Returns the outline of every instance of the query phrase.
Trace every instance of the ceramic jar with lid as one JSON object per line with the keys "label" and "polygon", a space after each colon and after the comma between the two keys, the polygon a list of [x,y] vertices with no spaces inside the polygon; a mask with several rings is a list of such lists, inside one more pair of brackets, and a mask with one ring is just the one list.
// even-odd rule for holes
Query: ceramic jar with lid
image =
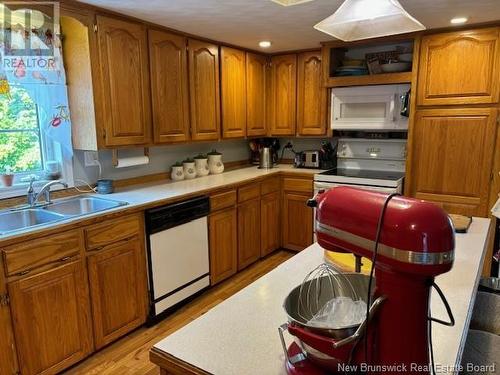
{"label": "ceramic jar with lid", "polygon": [[208,166],[208,159],[206,155],[199,154],[199,155],[194,158],[196,174],[200,177],[202,176],[206,176],[210,173]]}
{"label": "ceramic jar with lid", "polygon": [[184,180],[184,168],[182,163],[178,162],[176,164],[172,165],[171,170],[171,178],[173,181],[177,181]]}
{"label": "ceramic jar with lid", "polygon": [[196,177],[196,174],[195,163],[193,159],[187,158],[189,159],[187,159],[183,161],[184,175],[185,179],[192,179]]}
{"label": "ceramic jar with lid", "polygon": [[223,172],[224,170],[224,165],[222,161],[222,154],[216,151],[217,150],[213,150],[207,154],[208,156],[208,167],[211,174],[219,174]]}

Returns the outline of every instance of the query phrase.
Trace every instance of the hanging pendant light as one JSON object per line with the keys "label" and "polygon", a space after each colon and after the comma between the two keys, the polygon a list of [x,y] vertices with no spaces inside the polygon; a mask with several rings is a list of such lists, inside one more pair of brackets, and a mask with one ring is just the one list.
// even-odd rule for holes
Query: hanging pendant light
{"label": "hanging pendant light", "polygon": [[314,0],[270,0],[272,1],[279,4],[284,6],[288,6],[295,5],[312,1]]}
{"label": "hanging pendant light", "polygon": [[425,26],[406,12],[397,0],[345,0],[335,13],[314,26],[314,28],[341,40],[346,41],[352,41],[425,30]]}

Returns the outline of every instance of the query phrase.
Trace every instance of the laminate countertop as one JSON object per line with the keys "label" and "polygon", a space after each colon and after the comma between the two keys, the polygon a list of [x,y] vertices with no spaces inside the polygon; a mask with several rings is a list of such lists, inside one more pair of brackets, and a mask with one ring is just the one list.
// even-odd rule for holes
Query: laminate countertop
{"label": "laminate countertop", "polygon": [[[278,327],[288,319],[281,305],[291,289],[300,284],[308,272],[324,261],[324,250],[316,243],[298,254],[236,294],[213,308],[205,314],[156,344],[152,349],[152,359],[159,358],[170,363],[172,359],[186,368],[219,375],[248,374],[259,374],[264,375],[285,374],[284,363],[284,355],[278,334]],[[435,358],[439,373],[456,373],[461,360],[482,267],[487,241],[490,220],[485,218],[474,218],[467,234],[456,234],[455,261],[452,270],[436,278],[436,282],[441,287],[451,307],[456,321],[454,327],[448,327],[433,323],[432,330]],[[446,312],[437,294],[433,290],[431,298],[432,316],[448,321]],[[288,344],[293,340],[287,335]]]}
{"label": "laminate countertop", "polygon": [[86,194],[105,199],[109,199],[126,203],[126,204],[112,209],[79,216],[71,217],[38,226],[0,235],[0,242],[49,230],[66,227],[75,223],[124,212],[138,211],[176,201],[199,194],[207,194],[211,191],[229,186],[251,182],[255,179],[285,173],[292,175],[311,175],[324,171],[317,169],[297,169],[291,165],[283,164],[271,169],[260,169],[256,166],[246,167],[229,171],[215,175],[210,175],[189,180],[157,182],[140,185],[135,185],[120,189],[115,193],[103,195],[97,194]]}

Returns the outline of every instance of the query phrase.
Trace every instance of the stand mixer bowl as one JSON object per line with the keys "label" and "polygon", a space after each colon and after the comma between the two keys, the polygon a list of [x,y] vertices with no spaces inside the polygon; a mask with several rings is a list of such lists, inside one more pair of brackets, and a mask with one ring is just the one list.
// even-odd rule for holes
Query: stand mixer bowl
{"label": "stand mixer bowl", "polygon": [[[366,302],[368,295],[369,276],[361,274],[341,274],[325,276],[308,280],[293,289],[285,299],[283,306],[288,317],[288,331],[294,335],[297,343],[306,355],[308,359],[324,368],[336,369],[338,364],[349,360],[349,355],[357,340],[337,350],[338,356],[334,357],[322,351],[315,349],[312,336],[317,336],[338,341],[354,335],[361,323],[334,328],[324,327],[307,323],[329,300],[340,296],[349,297],[355,300],[359,298]],[[332,277],[336,287],[332,288]],[[316,300],[312,303],[311,294]],[[372,294],[374,287],[374,281],[372,287]]]}

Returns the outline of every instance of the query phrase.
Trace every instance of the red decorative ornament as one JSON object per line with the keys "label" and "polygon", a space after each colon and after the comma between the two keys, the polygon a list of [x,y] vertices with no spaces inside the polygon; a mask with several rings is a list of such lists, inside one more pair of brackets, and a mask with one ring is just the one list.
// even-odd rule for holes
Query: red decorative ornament
{"label": "red decorative ornament", "polygon": [[62,123],[62,119],[59,117],[57,116],[53,118],[50,123],[52,127],[57,127]]}

